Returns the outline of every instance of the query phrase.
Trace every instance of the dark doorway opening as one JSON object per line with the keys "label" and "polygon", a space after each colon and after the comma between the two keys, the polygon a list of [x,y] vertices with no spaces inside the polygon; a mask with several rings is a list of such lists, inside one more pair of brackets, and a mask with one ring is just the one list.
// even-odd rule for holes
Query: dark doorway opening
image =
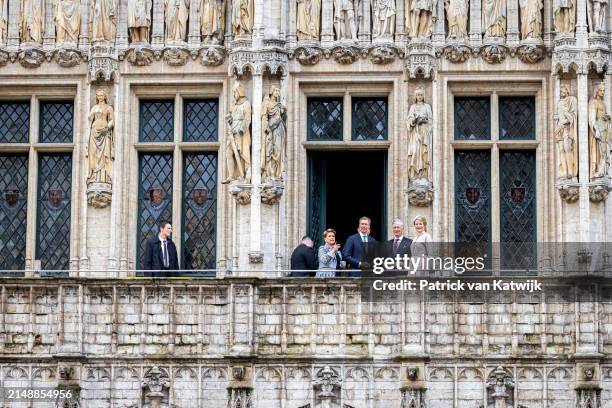
{"label": "dark doorway opening", "polygon": [[349,235],[356,233],[359,218],[366,215],[372,219],[371,235],[379,241],[387,238],[386,190],[387,186],[387,151],[310,151],[308,155],[308,186],[309,196],[308,209],[309,223],[308,234],[314,238],[317,245],[322,245],[322,233],[327,227],[337,230],[337,240],[343,245]]}

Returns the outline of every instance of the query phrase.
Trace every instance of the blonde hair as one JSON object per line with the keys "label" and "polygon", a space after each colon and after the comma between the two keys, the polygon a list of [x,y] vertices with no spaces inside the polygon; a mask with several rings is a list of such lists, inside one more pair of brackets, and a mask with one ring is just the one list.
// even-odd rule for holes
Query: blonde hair
{"label": "blonde hair", "polygon": [[333,228],[329,228],[327,229],[323,232],[323,236],[324,240],[326,238],[328,234],[333,233],[335,236],[336,234],[336,230],[332,229]]}
{"label": "blonde hair", "polygon": [[424,227],[424,230],[426,233],[427,229],[427,222],[426,217],[418,215],[420,216],[416,216],[413,220],[413,226],[417,220],[422,222],[420,223],[422,223]]}

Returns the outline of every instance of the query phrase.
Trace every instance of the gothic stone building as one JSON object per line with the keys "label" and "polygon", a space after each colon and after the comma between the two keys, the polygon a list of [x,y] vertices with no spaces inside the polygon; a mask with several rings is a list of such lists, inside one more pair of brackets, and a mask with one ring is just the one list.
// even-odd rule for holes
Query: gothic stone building
{"label": "gothic stone building", "polygon": [[[342,243],[364,213],[372,218],[373,236],[387,238],[390,220],[426,216],[435,242],[604,242],[612,239],[612,201],[608,199],[611,22],[607,2],[596,0],[458,0],[425,2],[336,0],[147,0],[2,0],[0,67],[0,226],[0,384],[4,389],[45,387],[71,391],[71,397],[13,402],[4,396],[2,407],[86,407],[429,408],[526,407],[531,408],[612,407],[612,287],[607,269],[591,270],[592,281],[558,273],[558,264],[577,258],[583,265],[595,258],[588,244],[557,257],[536,257],[535,270],[552,274],[558,289],[549,295],[459,295],[389,294],[382,302],[363,301],[357,279],[286,278],[289,253],[305,233],[318,239],[325,227],[335,227]],[[141,275],[143,247],[161,219],[172,220],[182,271],[179,277],[152,279]],[[491,274],[504,271],[503,257],[493,259]],[[271,120],[280,118],[282,128],[272,129]]]}

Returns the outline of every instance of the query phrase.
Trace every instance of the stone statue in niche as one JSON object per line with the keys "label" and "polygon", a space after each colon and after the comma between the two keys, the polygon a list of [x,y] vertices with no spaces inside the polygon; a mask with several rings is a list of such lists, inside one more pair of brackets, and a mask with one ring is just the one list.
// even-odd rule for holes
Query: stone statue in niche
{"label": "stone statue in niche", "polygon": [[563,179],[568,179],[577,182],[578,170],[578,154],[577,131],[577,98],[571,95],[568,87],[564,85],[560,89],[560,98],[557,103],[556,111],[554,115],[555,126],[554,129],[555,141],[557,146],[558,162],[558,178]]}
{"label": "stone statue in niche", "polygon": [[606,10],[608,6],[608,0],[588,0],[587,3],[588,11],[587,15],[589,28],[591,33],[595,33],[606,34]]}
{"label": "stone statue in niche", "polygon": [[247,36],[252,34],[253,29],[254,7],[253,0],[234,0],[232,3],[232,28],[235,36]]}
{"label": "stone statue in niche", "polygon": [[320,24],[321,0],[297,0],[297,15],[296,28],[298,40],[302,41],[315,40],[319,40]]}
{"label": "stone statue in niche", "polygon": [[448,28],[448,39],[464,39],[467,35],[468,11],[469,7],[468,0],[445,0],[445,5]]}
{"label": "stone statue in niche", "polygon": [[588,104],[589,133],[590,181],[607,176],[609,163],[609,148],[610,124],[610,116],[607,111],[604,101],[605,91],[605,85],[602,83],[595,86],[592,97]]}
{"label": "stone statue in niche", "polygon": [[542,16],[543,0],[519,0],[521,24],[521,38],[524,40],[532,39],[537,40],[541,39],[542,33]]}
{"label": "stone statue in niche", "polygon": [[165,16],[165,37],[168,42],[180,42],[186,40],[189,11],[189,0],[164,0]]}
{"label": "stone statue in niche", "polygon": [[151,0],[128,0],[127,9],[128,7],[128,31],[131,43],[136,44],[144,44],[149,42],[149,32],[151,24],[151,12],[152,4]]}
{"label": "stone statue in niche", "polygon": [[33,43],[42,44],[42,40],[44,27],[45,4],[45,0],[21,0],[21,9],[19,26],[20,30],[20,38],[22,43]]}
{"label": "stone statue in niche", "polygon": [[334,0],[334,26],[336,34],[336,39],[339,40],[351,39],[353,41],[357,41],[357,22],[362,16],[360,0]]}
{"label": "stone statue in niche", "polygon": [[396,11],[395,0],[374,0],[372,14],[373,24],[372,39],[385,39],[392,40],[395,29],[395,21]]}
{"label": "stone statue in niche", "polygon": [[240,180],[248,184],[251,180],[251,138],[250,129],[252,109],[251,104],[245,95],[243,87],[240,83],[236,83],[233,87],[233,99],[230,113],[227,114],[226,119],[228,126],[228,134],[225,151],[227,162],[227,177],[222,183],[228,183],[236,180]]}
{"label": "stone statue in niche", "polygon": [[91,2],[90,19],[90,33],[92,42],[106,41],[111,42],[115,40],[116,26],[117,5],[116,0],[92,0]]}
{"label": "stone statue in niche", "polygon": [[407,0],[406,3],[407,16],[406,21],[407,32],[411,38],[427,38],[431,37],[433,24],[437,18],[436,8],[437,4],[437,0]]}
{"label": "stone statue in niche", "polygon": [[204,43],[211,44],[220,44],[223,42],[225,25],[225,0],[200,0],[200,21],[202,40]]}
{"label": "stone statue in niche", "polygon": [[485,31],[485,37],[505,37],[506,33],[506,0],[483,0],[482,6],[483,10],[482,18],[483,22],[482,26]]}
{"label": "stone statue in niche", "polygon": [[414,100],[414,104],[410,107],[407,120],[408,134],[408,173],[409,181],[412,182],[419,180],[424,181],[431,181],[430,170],[430,149],[432,137],[433,121],[433,116],[431,106],[425,102],[425,93],[423,88],[419,87],[415,92]]}
{"label": "stone statue in niche", "polygon": [[262,180],[280,180],[285,166],[285,149],[287,136],[286,127],[286,107],[281,103],[280,96],[280,90],[277,86],[272,86],[269,92],[265,97],[262,106],[261,122],[262,126],[262,147],[261,152]]}
{"label": "stone statue in niche", "polygon": [[114,157],[114,112],[113,107],[108,104],[108,100],[107,93],[102,89],[96,90],[96,103],[92,108],[88,115],[89,125],[89,143],[87,153],[88,170],[87,187],[88,202],[95,207],[101,208],[106,206],[111,202],[112,188],[112,177]]}
{"label": "stone statue in niche", "polygon": [[556,33],[573,33],[575,28],[576,8],[576,4],[577,0],[553,0],[553,9],[554,25]]}
{"label": "stone statue in niche", "polygon": [[81,21],[80,6],[79,2],[76,0],[57,0],[55,21],[56,25],[56,42],[58,45],[65,44],[72,44],[76,46],[78,42]]}

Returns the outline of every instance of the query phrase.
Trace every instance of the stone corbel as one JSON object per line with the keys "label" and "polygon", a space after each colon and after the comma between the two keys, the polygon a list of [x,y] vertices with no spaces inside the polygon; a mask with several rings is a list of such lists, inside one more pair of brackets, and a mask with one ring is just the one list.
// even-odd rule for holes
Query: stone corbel
{"label": "stone corbel", "polygon": [[68,68],[73,67],[79,64],[84,61],[87,61],[87,57],[81,50],[74,48],[60,48],[54,51],[54,58],[57,63],[64,68]]}
{"label": "stone corbel", "polygon": [[415,180],[410,183],[407,191],[409,203],[414,206],[425,207],[429,205],[433,200],[433,192],[434,192],[432,183],[428,180],[424,179],[418,179],[420,180]]}
{"label": "stone corbel", "polygon": [[284,186],[282,180],[269,179],[261,185],[259,187],[261,191],[261,199],[262,203],[269,205],[273,205],[278,203],[282,196],[284,190]]}
{"label": "stone corbel", "polygon": [[119,54],[119,60],[123,60],[125,59],[132,64],[136,66],[148,66],[156,59],[162,56],[160,51],[155,51],[148,45],[137,45],[130,48],[123,53]]}
{"label": "stone corbel", "polygon": [[202,48],[198,51],[199,59],[201,64],[205,66],[216,66],[220,65],[224,62],[226,55],[226,51],[224,47],[216,45],[210,45]]}
{"label": "stone corbel", "polygon": [[396,58],[396,52],[394,48],[390,46],[386,45],[377,46],[373,47],[370,51],[369,58],[372,63],[382,65],[388,64],[393,62]]}
{"label": "stone corbel", "polygon": [[251,201],[251,195],[252,185],[239,181],[235,181],[229,184],[229,192],[239,205],[248,205]]}
{"label": "stone corbel", "polygon": [[500,63],[504,61],[510,52],[509,48],[505,45],[500,43],[493,42],[483,45],[480,50],[480,55],[487,63],[492,64]]}
{"label": "stone corbel", "polygon": [[580,189],[580,185],[575,181],[565,179],[561,179],[557,181],[556,187],[562,200],[568,203],[572,203],[577,201],[579,197]]}
{"label": "stone corbel", "polygon": [[[47,58],[47,54],[41,47],[37,46],[30,48],[24,49],[18,52],[17,57],[18,62],[25,68],[35,68],[40,66]],[[49,61],[51,57],[51,53],[49,59]]]}
{"label": "stone corbel", "polygon": [[524,43],[519,46],[516,50],[516,54],[521,61],[532,64],[536,63],[542,60],[546,55],[546,49],[543,44],[528,43]]}
{"label": "stone corbel", "polygon": [[592,181],[589,185],[589,198],[591,202],[596,203],[605,201],[607,197],[610,190],[610,182],[609,178],[605,177],[604,179],[603,177]]}
{"label": "stone corbel", "polygon": [[186,64],[190,56],[189,50],[183,46],[173,46],[167,47],[162,51],[162,57],[165,62],[169,65],[174,66],[182,66]]}
{"label": "stone corbel", "polygon": [[438,56],[442,55],[448,60],[453,63],[462,63],[466,61],[470,56],[473,52],[472,48],[463,42],[452,42],[442,48],[437,52]]}

